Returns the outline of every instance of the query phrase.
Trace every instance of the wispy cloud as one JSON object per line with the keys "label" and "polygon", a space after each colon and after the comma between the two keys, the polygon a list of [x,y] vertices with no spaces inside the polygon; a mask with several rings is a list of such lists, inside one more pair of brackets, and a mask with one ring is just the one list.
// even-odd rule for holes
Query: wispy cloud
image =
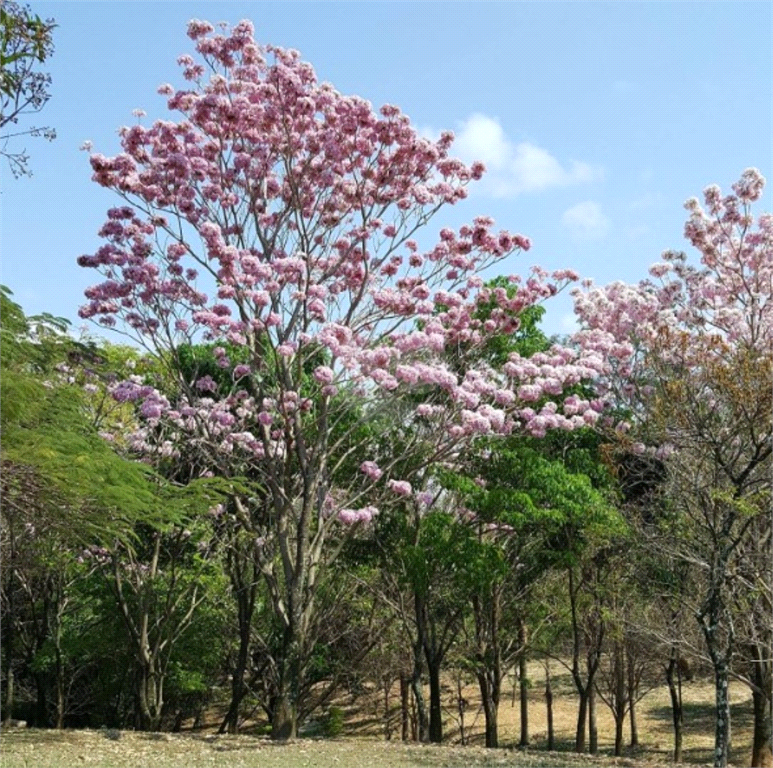
{"label": "wispy cloud", "polygon": [[[543,148],[529,142],[516,143],[510,140],[497,120],[476,112],[460,125],[451,153],[468,163],[476,160],[484,162],[488,170],[480,187],[495,197],[513,197],[520,194],[552,188],[591,182],[601,177],[602,169],[589,163],[573,160],[564,164]],[[431,137],[436,133],[430,129],[422,132]]]}
{"label": "wispy cloud", "polygon": [[609,220],[604,214],[599,204],[593,201],[584,201],[566,210],[562,217],[562,224],[569,232],[572,237],[580,240],[599,239],[605,236],[610,226]]}

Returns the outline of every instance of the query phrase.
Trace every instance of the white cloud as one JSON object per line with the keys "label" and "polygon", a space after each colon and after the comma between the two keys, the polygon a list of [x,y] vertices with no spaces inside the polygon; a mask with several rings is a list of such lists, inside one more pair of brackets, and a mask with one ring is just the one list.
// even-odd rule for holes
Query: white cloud
{"label": "white cloud", "polygon": [[466,120],[458,131],[451,152],[467,163],[477,160],[482,161],[488,167],[483,181],[490,194],[496,197],[511,197],[522,193],[543,190],[548,188],[566,186],[594,181],[601,176],[601,169],[585,162],[572,161],[564,165],[546,150],[529,142],[513,143],[497,120],[477,112]]}
{"label": "white cloud", "polygon": [[565,211],[562,217],[562,223],[569,231],[572,236],[578,239],[595,239],[603,237],[609,229],[609,221],[602,211],[600,206],[595,201],[585,201],[574,206]]}
{"label": "white cloud", "polygon": [[511,158],[512,152],[512,146],[498,122],[484,115],[474,114],[467,120],[456,134],[456,138],[453,145],[453,152],[468,162],[478,160],[485,163],[490,170],[501,170],[506,167]]}

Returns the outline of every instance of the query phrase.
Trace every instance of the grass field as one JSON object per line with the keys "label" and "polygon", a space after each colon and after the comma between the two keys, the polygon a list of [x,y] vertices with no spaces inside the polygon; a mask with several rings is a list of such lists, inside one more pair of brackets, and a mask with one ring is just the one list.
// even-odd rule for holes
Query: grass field
{"label": "grass field", "polygon": [[[446,742],[441,746],[401,744],[396,728],[398,697],[392,691],[390,716],[394,740],[386,741],[383,693],[371,690],[353,699],[343,696],[336,703],[345,713],[341,739],[300,738],[287,745],[276,745],[261,734],[261,722],[248,723],[239,736],[216,736],[214,712],[201,730],[170,734],[150,734],[127,731],[47,731],[23,728],[5,731],[0,738],[0,768],[68,768],[88,765],[103,768],[160,768],[217,766],[227,768],[340,768],[366,766],[376,768],[408,768],[414,766],[546,766],[672,766],[673,736],[669,698],[665,685],[649,692],[637,705],[640,748],[627,751],[623,758],[612,758],[614,727],[610,711],[599,701],[598,706],[600,756],[576,755],[572,752],[577,704],[568,675],[553,675],[556,752],[545,752],[546,716],[540,665],[533,665],[529,707],[530,747],[524,750],[514,748],[520,736],[520,713],[518,703],[512,704],[509,695],[500,706],[500,750],[483,749],[483,718],[475,685],[466,687],[462,693],[469,703],[464,716],[468,746],[460,746],[460,724],[456,712],[456,691],[449,686],[444,693]],[[708,682],[698,681],[685,684],[684,764],[711,765],[713,737],[713,688]],[[749,690],[737,684],[731,688],[733,748],[730,761],[737,766],[748,765],[751,751],[752,715]]]}

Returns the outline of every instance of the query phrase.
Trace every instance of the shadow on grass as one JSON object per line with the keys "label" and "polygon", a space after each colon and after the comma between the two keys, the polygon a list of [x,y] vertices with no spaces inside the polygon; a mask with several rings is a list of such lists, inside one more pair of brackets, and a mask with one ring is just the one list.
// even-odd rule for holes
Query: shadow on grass
{"label": "shadow on grass", "polygon": [[[715,708],[713,703],[693,703],[685,702],[683,705],[684,733],[698,735],[712,734],[714,730],[715,718]],[[731,726],[747,729],[753,728],[753,712],[751,698],[747,701],[731,704]],[[649,715],[660,723],[658,727],[659,731],[673,733],[673,718],[671,706],[649,708]]]}

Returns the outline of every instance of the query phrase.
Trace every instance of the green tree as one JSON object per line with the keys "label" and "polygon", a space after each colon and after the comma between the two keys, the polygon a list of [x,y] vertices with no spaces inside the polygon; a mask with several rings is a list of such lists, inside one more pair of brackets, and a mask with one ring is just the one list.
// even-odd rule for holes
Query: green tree
{"label": "green tree", "polygon": [[[4,717],[13,718],[15,660],[21,655],[28,667],[57,626],[65,596],[62,590],[63,557],[96,535],[124,535],[126,519],[152,509],[155,499],[144,468],[121,459],[93,428],[85,409],[87,393],[70,381],[64,371],[74,357],[95,361],[99,357],[94,347],[81,344],[66,335],[67,321],[45,314],[28,318],[5,287],[0,292],[0,330],[3,354],[0,363],[0,415],[3,505],[2,550]],[[38,674],[38,718],[44,718],[45,680]],[[35,621],[25,623],[30,632],[22,632],[23,619],[35,615]]]}
{"label": "green tree", "polygon": [[[126,567],[139,566],[134,556],[144,542],[137,534],[138,527],[151,531],[150,540],[160,542],[164,532],[184,530],[186,520],[201,515],[213,499],[211,483],[190,484],[183,488],[165,481],[148,466],[122,457],[96,427],[94,403],[108,374],[106,357],[94,343],[76,341],[67,334],[67,322],[49,315],[27,318],[5,288],[0,294],[0,314],[3,346],[0,413],[3,505],[2,548],[4,715],[13,717],[14,676],[21,660],[36,680],[40,702],[50,681],[50,666],[35,660],[47,644],[62,650],[57,638],[71,586],[69,563],[85,550],[105,557],[118,550],[127,556],[109,560],[116,572],[115,585],[126,583],[122,575]],[[178,624],[179,600],[173,588],[168,591],[168,623]],[[62,666],[56,666],[57,685],[61,685]],[[118,602],[126,618],[129,601]],[[180,585],[182,576],[178,570],[171,580]],[[29,616],[37,617],[27,628],[21,628]],[[166,647],[173,644],[167,635],[161,640]],[[39,717],[44,718],[45,704],[40,705]]]}
{"label": "green tree", "polygon": [[42,137],[50,141],[56,137],[55,129],[48,127],[34,127],[22,128],[18,123],[23,116],[41,111],[49,99],[50,75],[37,69],[53,54],[53,30],[57,27],[52,19],[44,20],[33,14],[29,6],[23,6],[12,0],[6,0],[0,8],[0,132],[0,155],[5,156],[15,177],[32,174],[28,167],[29,157],[24,149],[17,151],[9,148],[9,142],[24,136]]}

